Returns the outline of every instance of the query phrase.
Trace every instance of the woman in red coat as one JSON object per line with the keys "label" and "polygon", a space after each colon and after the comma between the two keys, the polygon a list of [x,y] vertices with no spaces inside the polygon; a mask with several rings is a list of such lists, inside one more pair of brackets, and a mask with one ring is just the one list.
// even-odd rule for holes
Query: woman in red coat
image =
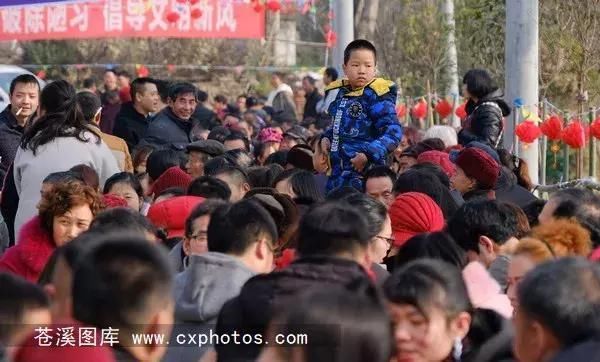
{"label": "woman in red coat", "polygon": [[70,241],[89,228],[90,223],[101,208],[101,202],[100,195],[92,188],[80,182],[69,182],[56,184],[50,191],[43,193],[41,201],[38,205],[39,213],[21,228],[17,244],[6,251],[0,260],[0,271],[7,271],[21,276],[32,282],[36,282],[45,265],[55,248],[63,245]]}

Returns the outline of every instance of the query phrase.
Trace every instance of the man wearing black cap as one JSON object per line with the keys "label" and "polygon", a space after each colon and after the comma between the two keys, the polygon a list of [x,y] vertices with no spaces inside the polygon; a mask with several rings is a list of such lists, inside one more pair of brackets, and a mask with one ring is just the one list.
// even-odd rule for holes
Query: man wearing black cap
{"label": "man wearing black cap", "polygon": [[186,172],[194,179],[204,175],[204,164],[209,160],[215,157],[222,155],[225,151],[223,144],[215,140],[208,139],[210,140],[200,140],[192,143],[187,146],[188,160],[186,164]]}
{"label": "man wearing black cap", "polygon": [[289,150],[293,147],[299,144],[307,144],[308,135],[308,131],[304,127],[297,125],[293,126],[283,134],[283,139],[280,145],[280,150]]}

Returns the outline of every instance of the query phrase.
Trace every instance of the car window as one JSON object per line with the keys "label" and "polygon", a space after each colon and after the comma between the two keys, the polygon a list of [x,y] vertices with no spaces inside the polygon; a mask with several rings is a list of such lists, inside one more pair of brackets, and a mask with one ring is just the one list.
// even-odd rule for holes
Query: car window
{"label": "car window", "polygon": [[2,88],[6,94],[9,94],[10,84],[13,79],[23,73],[18,73],[14,72],[16,73],[0,73],[0,88]]}

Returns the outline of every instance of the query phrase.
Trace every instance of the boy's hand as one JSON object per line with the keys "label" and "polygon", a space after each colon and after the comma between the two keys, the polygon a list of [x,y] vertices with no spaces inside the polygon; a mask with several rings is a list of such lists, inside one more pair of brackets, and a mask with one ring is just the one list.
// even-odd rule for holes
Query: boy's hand
{"label": "boy's hand", "polygon": [[330,142],[330,140],[326,138],[323,138],[320,143],[322,152],[325,154],[329,154],[331,145]]}
{"label": "boy's hand", "polygon": [[356,171],[361,172],[365,167],[368,160],[367,156],[363,153],[357,153],[355,157],[351,159],[351,162],[356,170]]}

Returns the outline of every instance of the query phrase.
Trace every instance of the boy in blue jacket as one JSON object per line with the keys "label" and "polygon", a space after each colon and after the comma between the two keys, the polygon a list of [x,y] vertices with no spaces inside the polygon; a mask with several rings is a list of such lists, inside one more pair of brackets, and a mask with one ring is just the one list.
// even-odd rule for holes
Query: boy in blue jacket
{"label": "boy in blue jacket", "polygon": [[327,191],[343,186],[350,186],[359,190],[363,190],[363,172],[372,166],[385,164],[387,155],[397,147],[402,137],[402,130],[395,111],[397,88],[393,82],[375,77],[376,69],[376,49],[373,44],[366,40],[359,39],[353,41],[345,48],[343,69],[347,78],[333,82],[326,89],[338,89],[337,95],[328,108],[328,113],[333,118],[331,127],[326,131],[321,140],[321,149],[325,154],[329,154],[330,170]]}

